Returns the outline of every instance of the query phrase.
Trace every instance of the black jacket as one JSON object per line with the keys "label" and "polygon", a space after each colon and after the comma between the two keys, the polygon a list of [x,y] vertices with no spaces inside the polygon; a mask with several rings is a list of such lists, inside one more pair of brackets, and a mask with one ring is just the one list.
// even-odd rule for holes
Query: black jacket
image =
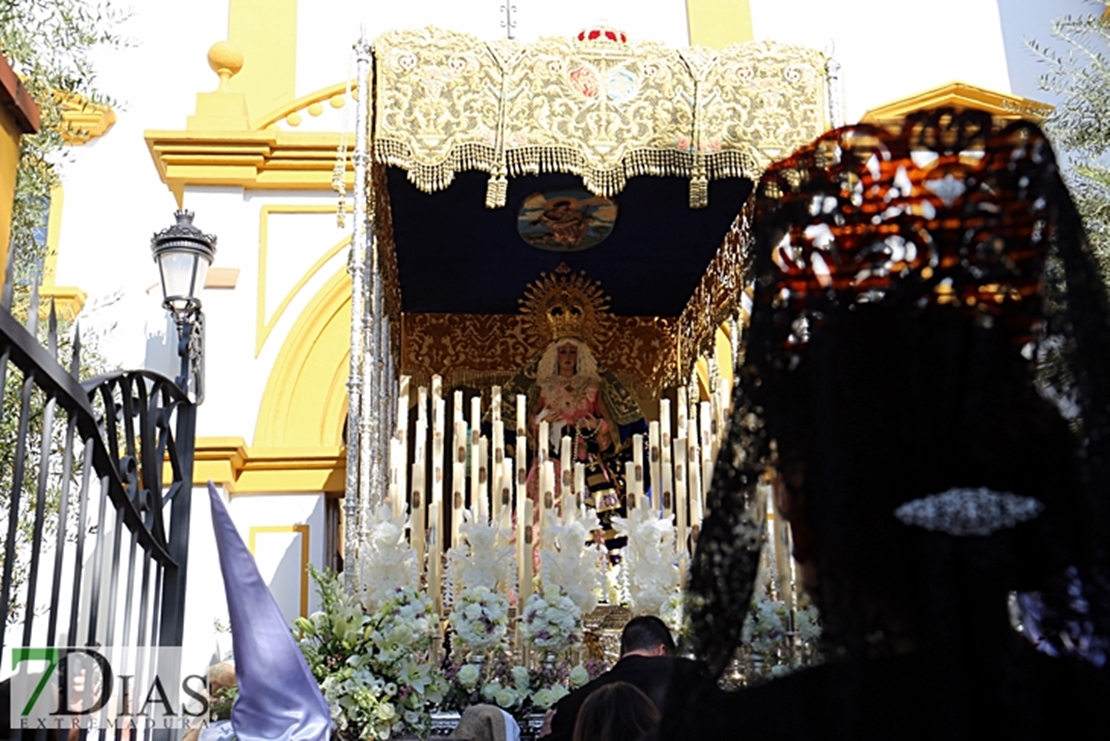
{"label": "black jacket", "polygon": [[670,680],[675,671],[691,671],[695,663],[686,659],[662,657],[648,657],[633,654],[620,659],[613,668],[565,697],[555,705],[556,711],[551,724],[552,732],[544,741],[571,741],[578,712],[586,698],[594,691],[605,685],[616,682],[627,682],[641,689],[656,705],[662,712]]}

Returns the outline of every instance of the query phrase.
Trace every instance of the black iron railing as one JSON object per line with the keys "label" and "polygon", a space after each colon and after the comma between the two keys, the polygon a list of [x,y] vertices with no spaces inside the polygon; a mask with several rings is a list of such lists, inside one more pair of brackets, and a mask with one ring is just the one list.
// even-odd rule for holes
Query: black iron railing
{"label": "black iron railing", "polygon": [[182,639],[196,408],[172,380],[147,371],[119,372],[79,382],[81,343],[76,333],[63,366],[54,311],[51,305],[44,341],[39,339],[37,293],[31,296],[26,327],[13,316],[9,290],[0,305],[0,508],[3,563],[0,573],[0,649],[11,646],[179,646]]}

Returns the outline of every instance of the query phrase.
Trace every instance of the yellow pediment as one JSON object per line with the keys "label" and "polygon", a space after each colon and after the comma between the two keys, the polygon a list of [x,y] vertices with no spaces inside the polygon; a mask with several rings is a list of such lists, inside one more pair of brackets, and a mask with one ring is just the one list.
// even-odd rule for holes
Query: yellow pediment
{"label": "yellow pediment", "polygon": [[1054,109],[1052,105],[1015,95],[995,91],[962,82],[951,82],[883,105],[867,111],[862,118],[862,122],[883,124],[896,123],[907,115],[920,110],[939,107],[970,108],[986,111],[999,118],[1011,120],[1023,119],[1041,123]]}

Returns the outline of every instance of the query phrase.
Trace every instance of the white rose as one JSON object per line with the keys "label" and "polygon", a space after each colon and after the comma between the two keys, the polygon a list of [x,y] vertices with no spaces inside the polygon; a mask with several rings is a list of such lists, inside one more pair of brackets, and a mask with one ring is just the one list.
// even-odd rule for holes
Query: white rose
{"label": "white rose", "polygon": [[468,690],[472,690],[478,681],[480,673],[478,666],[471,664],[467,664],[462,667],[457,674],[457,678],[460,684]]}
{"label": "white rose", "polygon": [[584,685],[589,682],[589,674],[583,665],[577,664],[571,671],[568,678],[571,686],[576,689]]}

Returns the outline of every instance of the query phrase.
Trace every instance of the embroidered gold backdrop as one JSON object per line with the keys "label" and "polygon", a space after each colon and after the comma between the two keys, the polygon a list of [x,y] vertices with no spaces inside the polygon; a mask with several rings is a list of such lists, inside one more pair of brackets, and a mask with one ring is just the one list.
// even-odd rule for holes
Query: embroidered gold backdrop
{"label": "embroidered gold backdrop", "polygon": [[622,190],[629,176],[668,175],[690,178],[690,206],[707,205],[709,179],[739,176],[755,180],[766,166],[816,137],[826,129],[825,55],[809,48],[763,41],[732,45],[720,52],[698,47],[676,51],[655,43],[628,44],[600,37],[596,40],[543,39],[528,45],[508,40],[485,43],[470,35],[430,27],[386,33],[375,41],[376,68],[375,159],[402,168],[416,186],[428,192],[446,188],[459,170],[472,169],[490,173],[486,206],[505,206],[508,175],[558,171],[581,176],[586,187],[596,194],[610,196]]}
{"label": "embroidered gold backdrop", "polygon": [[[445,314],[408,313],[403,316],[402,372],[412,376],[414,384],[426,384],[433,374],[441,374],[447,387],[459,385],[486,385],[503,382],[538,356],[545,348],[534,346],[527,317],[507,315]],[[674,351],[677,321],[671,318],[620,317],[606,317],[592,344],[598,359],[642,398],[653,398],[659,389],[676,382],[678,377]]]}

